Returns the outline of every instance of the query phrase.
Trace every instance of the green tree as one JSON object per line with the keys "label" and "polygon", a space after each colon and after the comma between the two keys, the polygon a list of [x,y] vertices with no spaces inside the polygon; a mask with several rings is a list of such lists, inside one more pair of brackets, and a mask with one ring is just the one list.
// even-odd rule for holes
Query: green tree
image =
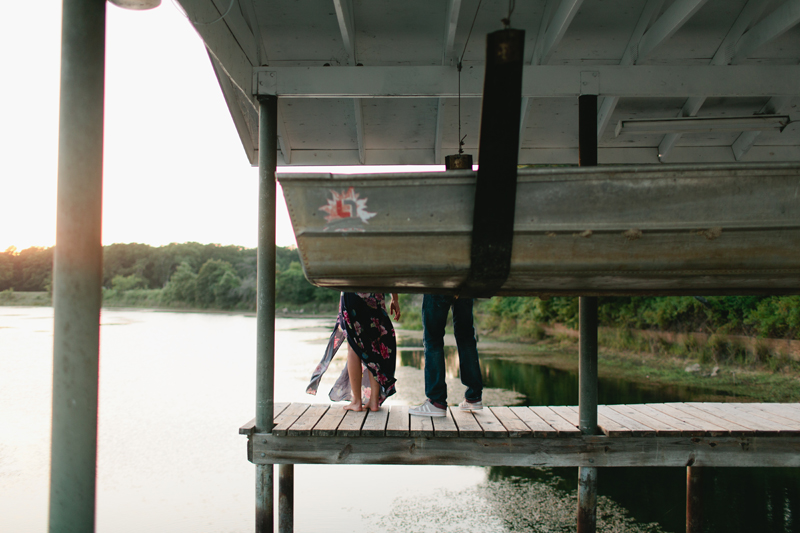
{"label": "green tree", "polygon": [[175,272],[171,277],[164,290],[165,297],[167,301],[176,302],[182,302],[194,304],[196,299],[197,274],[194,271],[189,263],[183,261],[179,266]]}
{"label": "green tree", "polygon": [[196,281],[196,300],[201,306],[219,305],[225,308],[232,306],[235,302],[235,291],[241,284],[241,280],[237,275],[233,267],[229,262],[215,259],[210,259],[203,264],[198,273]]}

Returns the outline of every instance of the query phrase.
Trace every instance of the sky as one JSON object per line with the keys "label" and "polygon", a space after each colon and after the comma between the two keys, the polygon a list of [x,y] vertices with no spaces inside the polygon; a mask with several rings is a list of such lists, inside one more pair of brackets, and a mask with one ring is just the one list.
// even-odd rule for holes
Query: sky
{"label": "sky", "polygon": [[[103,214],[103,244],[140,242],[156,246],[187,241],[256,247],[258,170],[249,165],[200,37],[171,0],[163,0],[160,7],[147,11],[128,11],[108,3],[107,24]],[[5,74],[0,82],[0,252],[14,245],[19,251],[31,246],[51,246],[55,244],[61,12],[61,0],[42,0],[35,2],[8,2],[4,6],[4,27],[0,35],[0,56]],[[285,204],[279,189],[276,241],[281,246],[293,245],[295,241]],[[290,168],[291,171],[390,171],[393,167]]]}

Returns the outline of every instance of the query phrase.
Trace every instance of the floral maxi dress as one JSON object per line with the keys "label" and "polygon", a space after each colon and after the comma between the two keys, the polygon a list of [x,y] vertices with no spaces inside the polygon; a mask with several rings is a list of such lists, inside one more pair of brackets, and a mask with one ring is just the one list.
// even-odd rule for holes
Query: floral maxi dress
{"label": "floral maxi dress", "polygon": [[[315,369],[306,392],[315,396],[322,376],[345,339],[360,358],[362,363],[362,400],[367,403],[371,392],[368,375],[363,371],[364,367],[371,372],[380,386],[379,405],[395,392],[396,339],[394,329],[385,307],[385,296],[381,293],[341,293],[338,317],[322,359]],[[330,391],[329,396],[332,401],[349,401],[352,397],[349,381],[347,364]]]}

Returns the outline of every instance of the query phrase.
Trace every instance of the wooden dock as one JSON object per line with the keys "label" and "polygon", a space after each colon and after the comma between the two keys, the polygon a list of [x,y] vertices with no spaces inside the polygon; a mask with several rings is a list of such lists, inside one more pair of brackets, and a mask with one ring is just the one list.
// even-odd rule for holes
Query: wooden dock
{"label": "wooden dock", "polygon": [[785,467],[800,466],[800,404],[740,403],[671,403],[628,405],[603,405],[598,407],[599,436],[583,436],[578,428],[578,408],[574,406],[490,407],[472,413],[449,407],[446,418],[408,416],[408,406],[383,407],[377,412],[345,412],[339,404],[276,403],[274,428],[271,434],[255,433],[253,421],[239,429],[248,436],[248,458],[256,464],[438,464],[498,466],[580,466],[603,467],[628,466],[775,466]]}

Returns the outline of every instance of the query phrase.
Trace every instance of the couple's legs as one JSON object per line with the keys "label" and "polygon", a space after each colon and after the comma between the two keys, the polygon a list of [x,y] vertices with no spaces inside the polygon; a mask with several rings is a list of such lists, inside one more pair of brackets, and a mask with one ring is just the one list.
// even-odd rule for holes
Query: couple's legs
{"label": "couple's legs", "polygon": [[445,296],[426,294],[423,299],[422,314],[424,332],[425,366],[425,386],[427,398],[433,403],[446,406],[447,398],[447,389],[445,379],[444,335],[448,312],[452,306],[454,331],[459,353],[461,381],[467,388],[465,396],[468,401],[480,401],[482,396],[482,381],[473,322],[473,300],[468,298],[456,298]]}
{"label": "couple's legs", "polygon": [[[344,407],[345,410],[362,411],[362,401],[361,392],[362,374],[363,370],[360,357],[347,342],[348,353],[347,366],[352,395],[351,403]],[[371,371],[367,371],[370,382],[370,398],[367,407],[372,411],[379,411],[380,386]]]}

